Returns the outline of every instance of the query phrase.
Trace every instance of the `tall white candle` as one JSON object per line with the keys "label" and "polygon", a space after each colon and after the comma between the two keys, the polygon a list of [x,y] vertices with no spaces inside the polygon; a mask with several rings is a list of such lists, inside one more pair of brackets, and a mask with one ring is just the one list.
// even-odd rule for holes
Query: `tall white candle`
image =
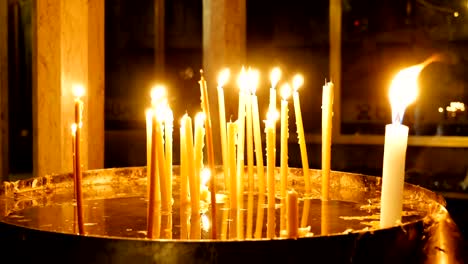
{"label": "tall white candle", "polygon": [[401,220],[405,170],[405,162],[408,136],[409,128],[401,124],[406,107],[416,99],[418,92],[417,78],[425,65],[421,64],[404,69],[398,73],[391,83],[389,96],[392,109],[392,115],[393,123],[386,126],[384,152],[381,200],[381,207],[380,224],[381,228],[386,228],[398,224]]}
{"label": "tall white candle", "polygon": [[224,176],[225,174],[224,180],[225,184],[224,185],[227,190],[229,190],[229,177],[228,179],[229,173],[228,165],[227,150],[227,141],[226,137],[227,137],[226,125],[225,106],[224,95],[224,91],[223,87],[228,80],[230,73],[229,69],[225,69],[220,72],[218,79],[218,88],[217,86],[218,97],[219,117],[220,125],[221,143],[222,157]]}
{"label": "tall white candle", "polygon": [[172,178],[173,172],[172,174],[173,169],[172,165],[173,161],[173,119],[174,119],[172,110],[171,110],[168,105],[165,111],[165,117],[164,121],[165,125],[164,127],[165,131],[164,135],[165,137],[165,149],[166,173],[168,178],[167,182],[168,196],[170,200],[170,201],[172,205]]}
{"label": "tall white candle", "polygon": [[330,81],[323,86],[322,109],[322,200],[327,201],[329,198],[329,190],[330,180],[329,180],[331,161],[331,148],[332,126],[333,104],[333,99],[334,95],[333,90],[333,85]]}
{"label": "tall white candle", "polygon": [[275,144],[274,133],[275,113],[270,111],[268,113],[267,119],[265,122],[266,144],[267,158],[267,174],[268,202],[267,225],[267,238],[275,238],[275,223],[276,219],[275,214]]}

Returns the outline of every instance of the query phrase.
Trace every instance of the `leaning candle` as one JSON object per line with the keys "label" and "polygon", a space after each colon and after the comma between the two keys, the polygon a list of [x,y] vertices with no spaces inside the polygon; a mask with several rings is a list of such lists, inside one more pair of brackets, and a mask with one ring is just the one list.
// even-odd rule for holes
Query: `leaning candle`
{"label": "leaning candle", "polygon": [[392,109],[392,115],[393,123],[386,126],[384,152],[381,200],[381,207],[380,224],[381,228],[386,228],[398,224],[401,220],[403,192],[404,187],[405,161],[409,128],[401,124],[406,107],[416,99],[418,92],[417,78],[424,66],[421,64],[404,69],[398,73],[391,83],[389,96]]}
{"label": "leaning candle", "polygon": [[291,89],[289,84],[285,83],[281,88],[281,94],[282,98],[281,103],[281,114],[280,119],[281,125],[280,144],[281,142],[280,163],[280,193],[282,201],[282,204],[280,212],[280,230],[286,230],[286,208],[285,204],[287,188],[288,164],[288,139],[289,135],[288,126],[288,102],[287,100],[291,93]]}
{"label": "leaning candle", "polygon": [[228,80],[230,73],[229,69],[225,69],[220,72],[218,79],[218,84],[217,88],[218,96],[219,118],[220,122],[221,146],[223,167],[225,184],[225,188],[229,190],[229,171],[228,167],[227,148],[226,120],[225,113],[224,91],[223,87]]}
{"label": "leaning candle", "polygon": [[329,198],[329,186],[330,182],[329,178],[330,172],[331,148],[332,123],[333,107],[333,85],[330,81],[323,86],[322,109],[322,200],[327,201]]}
{"label": "leaning candle", "polygon": [[[311,192],[308,158],[305,138],[302,117],[299,95],[298,90],[303,84],[304,80],[302,75],[298,74],[293,77],[293,99],[295,112],[296,126],[298,138],[298,142],[300,147],[301,159],[302,163],[303,173],[305,188],[305,196],[309,196]],[[301,221],[301,227],[305,227],[307,223],[310,207],[310,203],[305,202],[303,207],[303,211]]]}
{"label": "leaning candle", "polygon": [[84,235],[84,224],[83,205],[82,184],[81,155],[80,151],[81,147],[81,137],[82,119],[83,103],[81,99],[85,92],[83,85],[74,85],[72,89],[73,94],[75,97],[75,122],[76,126],[75,137],[74,136],[75,142],[75,161],[74,159],[76,172],[75,183],[75,194],[77,203],[77,207],[78,225],[79,234]]}
{"label": "leaning candle", "polygon": [[257,89],[252,89],[251,102],[252,108],[253,124],[254,136],[255,150],[257,171],[258,185],[258,198],[257,213],[255,234],[255,238],[259,239],[262,235],[263,225],[264,207],[265,197],[265,177],[263,159],[263,154],[261,136],[260,124],[259,119],[258,100],[255,93]]}

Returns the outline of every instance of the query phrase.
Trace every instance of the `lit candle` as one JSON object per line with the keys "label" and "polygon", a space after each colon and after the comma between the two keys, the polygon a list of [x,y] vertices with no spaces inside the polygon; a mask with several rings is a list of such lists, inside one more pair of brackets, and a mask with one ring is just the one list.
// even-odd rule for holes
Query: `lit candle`
{"label": "lit candle", "polygon": [[167,173],[165,158],[163,138],[162,123],[165,118],[164,116],[164,112],[157,110],[163,110],[160,108],[156,108],[157,112],[153,115],[152,130],[152,142],[154,142],[156,147],[156,151],[155,153],[157,161],[157,167],[159,176],[161,199],[161,211],[164,213],[168,213],[172,210],[170,208],[171,202],[168,187],[167,189],[169,179]]}
{"label": "lit candle", "polygon": [[84,223],[83,206],[82,183],[81,152],[80,154],[81,144],[82,115],[83,107],[83,103],[81,99],[85,92],[84,86],[80,85],[73,85],[72,90],[73,94],[75,97],[75,121],[76,127],[74,135],[75,142],[74,145],[75,152],[74,159],[74,163],[76,173],[75,182],[75,193],[77,204],[77,214],[78,226],[79,234],[84,235]]}
{"label": "lit candle", "polygon": [[174,119],[172,110],[166,105],[164,112],[164,124],[165,134],[164,132],[165,140],[165,154],[167,182],[167,186],[168,194],[170,205],[172,205],[172,173],[173,167],[172,169],[173,157],[173,119]]}
{"label": "lit candle", "polygon": [[263,155],[261,136],[260,124],[259,119],[258,100],[256,94],[256,87],[252,87],[251,103],[252,107],[253,125],[254,134],[255,152],[257,169],[258,187],[258,200],[257,213],[255,234],[255,238],[259,239],[262,235],[263,225],[264,207],[265,199],[265,179]]}
{"label": "lit candle", "polygon": [[[205,114],[205,120],[206,140],[207,154],[208,164],[211,170],[214,172],[216,171],[214,154],[213,137],[212,133],[211,117],[209,107],[208,94],[206,81],[203,76],[203,72],[204,71],[200,70],[201,76],[199,83],[201,92],[201,105],[203,110]],[[216,212],[217,214],[216,205],[216,185],[215,183],[216,177],[211,177],[209,185],[209,188],[211,192],[210,198],[211,202],[211,239],[216,239],[217,233],[217,223]]]}
{"label": "lit candle", "polygon": [[228,134],[227,132],[228,155],[229,171],[230,187],[229,191],[230,209],[237,209],[237,184],[236,161],[236,146],[237,122],[228,122],[227,125]]}
{"label": "lit candle", "polygon": [[243,214],[243,181],[245,168],[244,157],[245,128],[246,108],[248,104],[247,99],[248,80],[248,76],[246,71],[244,67],[243,67],[240,74],[238,79],[239,91],[239,99],[238,118],[237,123],[238,127],[237,150],[237,207],[238,205],[237,238],[242,239],[245,237],[243,232],[244,228],[242,213]]}
{"label": "lit candle", "polygon": [[253,135],[253,129],[252,106],[252,92],[256,90],[256,86],[258,85],[259,75],[258,71],[249,69],[248,73],[248,83],[249,87],[248,93],[246,96],[246,121],[247,137],[246,135],[247,143],[247,149],[248,183],[248,193],[247,216],[247,223],[246,238],[252,238],[253,226],[253,210],[254,204],[253,200],[254,184],[254,158]]}
{"label": "lit candle", "polygon": [[186,113],[182,118],[184,127],[184,133],[185,131],[184,138],[187,157],[186,159],[187,163],[187,168],[189,184],[190,194],[191,208],[192,212],[199,212],[199,200],[196,199],[197,189],[199,189],[199,185],[197,185],[196,175],[195,170],[193,137],[192,120]]}
{"label": "lit candle", "polygon": [[425,65],[420,64],[405,69],[399,72],[393,80],[390,87],[389,97],[392,108],[392,117],[393,123],[386,126],[384,152],[382,183],[380,224],[381,228],[386,228],[397,224],[401,221],[402,203],[404,186],[405,166],[405,161],[409,128],[401,124],[406,107],[416,99],[418,92],[418,86],[417,81],[419,74]]}
{"label": "lit candle", "polygon": [[292,190],[287,193],[287,216],[288,214],[287,220],[288,224],[287,225],[287,234],[288,238],[294,238],[294,239],[298,238],[298,195],[296,191]]}
{"label": "lit candle", "polygon": [[[185,121],[184,116],[181,120],[180,125],[181,123],[180,130],[180,204],[184,205],[189,202],[188,201],[188,164],[186,136],[185,127]],[[183,206],[181,206],[180,211],[181,209],[181,217],[183,214],[182,212]]]}
{"label": "lit candle", "polygon": [[225,110],[224,91],[223,87],[228,80],[230,73],[229,69],[225,69],[220,72],[218,79],[218,84],[217,88],[218,96],[219,118],[220,122],[221,146],[222,154],[223,169],[225,177],[225,188],[229,191],[229,177],[228,179],[229,173],[228,165],[227,150],[227,141],[226,123]]}
{"label": "lit candle", "polygon": [[271,239],[275,237],[275,143],[274,132],[275,116],[275,112],[268,111],[267,119],[265,122],[266,144],[267,158],[267,174],[268,196],[268,202],[267,225],[267,237]]}
{"label": "lit candle", "polygon": [[[305,196],[309,196],[311,192],[308,158],[306,144],[304,131],[302,117],[299,95],[298,90],[303,84],[304,80],[302,75],[298,74],[293,77],[292,83],[294,92],[293,93],[293,98],[295,114],[297,134],[298,136],[298,141],[300,148],[301,157],[305,187]],[[301,227],[305,227],[307,223],[308,219],[309,211],[310,207],[310,203],[304,203],[303,212],[301,220]]]}
{"label": "lit candle", "polygon": [[199,112],[195,117],[195,133],[194,154],[194,158],[195,166],[194,170],[195,178],[195,189],[193,194],[195,198],[199,204],[200,198],[200,174],[203,167],[203,158],[204,136],[205,132],[204,125],[205,115],[203,112]]}
{"label": "lit candle", "polygon": [[280,180],[282,205],[280,211],[280,230],[286,230],[286,213],[285,202],[287,191],[288,162],[288,139],[289,135],[288,126],[288,102],[287,100],[291,93],[291,89],[289,84],[284,84],[281,88],[281,94],[282,98],[281,103],[281,133],[280,137],[281,141],[280,164]]}
{"label": "lit candle", "polygon": [[327,201],[329,198],[329,182],[331,154],[331,146],[332,126],[333,104],[333,85],[330,81],[323,86],[322,107],[322,200]]}

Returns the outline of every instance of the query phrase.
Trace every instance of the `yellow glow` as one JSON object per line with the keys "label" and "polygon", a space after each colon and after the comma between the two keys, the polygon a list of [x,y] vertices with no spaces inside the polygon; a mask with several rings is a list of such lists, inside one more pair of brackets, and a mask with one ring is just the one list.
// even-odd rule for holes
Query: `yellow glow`
{"label": "yellow glow", "polygon": [[151,98],[151,101],[153,105],[154,106],[159,103],[165,99],[166,99],[167,93],[165,87],[162,85],[155,85],[151,90],[150,94]]}
{"label": "yellow glow", "polygon": [[237,84],[238,84],[240,90],[245,92],[248,86],[248,78],[247,71],[246,71],[244,66],[243,66],[237,80]]}
{"label": "yellow glow", "polygon": [[291,94],[291,88],[289,84],[287,83],[286,83],[282,85],[281,88],[280,92],[283,99],[283,100],[287,100]]}
{"label": "yellow glow", "polygon": [[450,102],[450,105],[446,107],[446,110],[449,112],[465,111],[465,106],[463,102]]}
{"label": "yellow glow", "polygon": [[85,95],[85,89],[83,85],[79,84],[74,84],[72,87],[72,92],[75,97],[79,99],[80,98]]}
{"label": "yellow glow", "polygon": [[71,126],[72,135],[74,135],[72,136],[76,135],[77,125],[76,123],[73,123]]}
{"label": "yellow glow", "polygon": [[218,85],[219,87],[223,87],[227,82],[229,79],[230,75],[230,71],[227,67],[226,69],[224,69],[219,73],[218,80]]}
{"label": "yellow glow", "polygon": [[281,71],[279,67],[274,67],[270,74],[270,79],[272,88],[275,88],[277,84],[281,78]]}
{"label": "yellow glow", "polygon": [[196,126],[197,124],[199,125],[203,125],[205,120],[205,116],[204,112],[198,112],[195,117],[195,122]]}
{"label": "yellow glow", "polygon": [[201,172],[201,184],[202,186],[206,186],[209,181],[211,176],[211,172],[208,168],[204,168]]}
{"label": "yellow glow", "polygon": [[393,122],[402,122],[404,112],[407,106],[414,102],[418,95],[418,77],[424,66],[423,64],[419,64],[402,70],[398,73],[392,81],[390,87],[389,96],[392,109],[392,118]]}
{"label": "yellow glow", "polygon": [[205,232],[209,231],[211,224],[209,217],[205,214],[202,214],[201,217],[201,223],[203,231],[205,231]]}
{"label": "yellow glow", "polygon": [[258,70],[254,69],[250,69],[247,74],[248,74],[248,83],[250,87],[250,90],[254,95],[258,86],[259,81],[259,77],[260,75]]}
{"label": "yellow glow", "polygon": [[440,113],[444,112],[444,110],[441,106],[440,108],[439,106],[438,111]]}
{"label": "yellow glow", "polygon": [[459,14],[457,11],[453,13],[453,15],[456,19],[459,15]]}
{"label": "yellow glow", "polygon": [[302,75],[300,74],[296,74],[293,78],[292,84],[293,86],[294,91],[296,91],[303,85],[304,81],[304,79]]}

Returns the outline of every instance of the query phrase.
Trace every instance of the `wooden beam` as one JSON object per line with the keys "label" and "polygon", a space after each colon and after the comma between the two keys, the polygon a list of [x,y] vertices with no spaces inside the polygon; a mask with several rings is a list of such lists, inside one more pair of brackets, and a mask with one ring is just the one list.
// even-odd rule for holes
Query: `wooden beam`
{"label": "wooden beam", "polygon": [[[35,0],[33,8],[33,172],[35,176],[72,171],[71,138],[71,132],[70,127],[73,121],[73,104],[72,85],[78,83],[86,86],[86,94],[84,98],[84,104],[82,154],[83,169],[87,169],[90,163],[93,167],[101,161],[99,153],[103,153],[103,106],[103,43],[95,43],[104,40],[103,36],[96,36],[102,33],[103,24],[96,23],[103,20],[104,14],[104,8],[93,1],[83,0],[66,1],[58,0]],[[88,155],[89,148],[93,149],[93,154]],[[89,140],[89,135],[93,135],[93,139]],[[93,76],[89,78],[91,72]]]}
{"label": "wooden beam", "polygon": [[8,1],[0,1],[0,182],[8,180],[9,166],[9,139],[8,130],[9,132],[8,119]]}
{"label": "wooden beam", "polygon": [[[217,76],[220,70],[225,67],[230,67],[233,81],[235,82],[234,77],[239,71],[241,67],[245,62],[246,56],[246,0],[203,0],[203,66],[208,87],[209,93],[210,113],[218,113],[217,97],[217,93],[215,88],[217,84]],[[220,148],[219,119],[216,115],[212,120],[214,147]],[[235,108],[233,104],[234,100],[226,100],[226,115],[230,115]],[[235,89],[225,89],[225,98],[233,98],[237,97]],[[220,153],[220,149],[215,149],[215,153]],[[237,114],[236,110],[233,114]]]}

